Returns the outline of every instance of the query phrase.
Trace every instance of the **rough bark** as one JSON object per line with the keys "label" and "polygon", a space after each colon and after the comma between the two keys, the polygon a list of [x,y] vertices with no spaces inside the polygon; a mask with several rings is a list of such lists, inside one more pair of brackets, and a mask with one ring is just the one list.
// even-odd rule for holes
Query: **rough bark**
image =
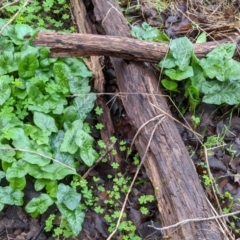
{"label": "rough bark", "polygon": [[[194,165],[191,160],[174,123],[169,117],[165,116],[165,118],[157,128],[150,145],[144,165],[155,189],[162,225],[165,226],[173,224],[184,219],[202,217],[208,217],[212,216],[211,209],[206,200],[206,196],[198,178]],[[121,92],[128,92],[128,96],[122,99],[128,115],[133,121],[137,129],[151,119],[162,113],[159,109],[169,112],[165,98],[162,96],[158,86],[158,82],[151,70],[141,63],[127,62],[118,58],[110,58],[116,73],[118,86]],[[115,0],[92,0],[96,22],[101,24],[107,35],[130,37],[130,33],[125,19],[120,9]],[[216,222],[199,222],[185,224],[179,228],[164,231],[164,234],[172,239],[212,239],[219,240],[224,238],[220,231]],[[146,146],[151,137],[151,133],[155,125],[159,121],[157,120],[148,124],[140,133],[135,144],[142,158],[146,148]]]}
{"label": "rough bark", "polygon": [[[108,56],[121,58],[129,60],[150,62],[157,63],[165,56],[169,49],[169,45],[165,43],[155,43],[144,41],[137,40],[129,37],[113,36],[100,36],[92,34],[82,34],[74,33],[70,34],[62,33],[40,32],[34,40],[33,43],[38,46],[46,46],[51,47],[51,57],[63,57],[96,56]],[[220,44],[233,42],[233,43],[237,44],[240,37],[238,36],[234,36],[230,39],[224,39],[220,41],[210,42],[205,43],[201,44],[194,44],[194,49],[195,53],[198,57],[202,57],[215,48]]]}
{"label": "rough bark", "polygon": [[[94,27],[91,23],[89,19],[84,5],[82,1],[74,0],[70,0],[72,8],[73,17],[75,20],[78,31],[84,35],[91,33],[98,33]],[[110,137],[115,135],[114,130],[113,124],[111,118],[110,111],[106,103],[106,101],[103,95],[99,95],[96,101],[96,105],[103,109],[104,115],[98,116],[98,121],[102,123],[105,127],[101,131],[101,139],[106,143],[108,147],[112,144],[110,140]],[[84,57],[84,61],[89,68],[94,74],[94,84],[93,88],[95,93],[104,93],[104,89],[105,81],[104,76],[102,70],[102,66],[100,62],[101,58],[97,56],[90,56],[89,58]],[[111,155],[110,157],[115,161],[118,162],[121,160],[120,156],[116,155],[115,156]]]}

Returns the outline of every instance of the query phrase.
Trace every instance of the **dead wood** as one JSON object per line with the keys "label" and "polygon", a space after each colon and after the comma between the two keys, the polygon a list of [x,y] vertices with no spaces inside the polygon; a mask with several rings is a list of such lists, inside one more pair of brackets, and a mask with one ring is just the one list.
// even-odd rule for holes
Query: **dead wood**
{"label": "dead wood", "polygon": [[[169,45],[165,43],[155,43],[144,41],[137,40],[130,37],[112,36],[101,36],[94,34],[88,34],[74,33],[70,34],[62,33],[39,32],[33,43],[38,46],[47,46],[51,48],[51,57],[69,57],[92,56],[108,56],[121,58],[129,60],[151,62],[156,63],[160,60],[165,56],[169,49]],[[237,44],[240,37],[236,35],[229,38],[224,39],[220,41],[208,42],[201,44],[194,44],[194,48],[195,54],[199,57],[203,57],[209,52],[215,48],[220,44],[229,43],[231,42]]]}
{"label": "dead wood", "polygon": [[[155,190],[160,216],[163,226],[171,225],[184,219],[202,217],[208,217],[212,216],[211,208],[208,203],[203,189],[200,183],[193,163],[189,156],[176,127],[172,119],[166,116],[162,122],[157,128],[150,145],[144,165]],[[140,129],[146,122],[155,117],[163,113],[161,110],[170,113],[165,99],[160,92],[157,79],[150,69],[143,64],[132,62],[126,62],[122,59],[110,57],[111,61],[115,70],[118,86],[121,92],[128,92],[128,96],[122,99],[128,115],[134,123],[137,129]],[[115,0],[92,0],[96,22],[102,25],[107,35],[125,37],[130,37],[129,30],[125,19],[118,5]],[[173,239],[213,239],[218,240],[223,239],[223,235],[220,230],[216,222],[199,222],[197,223],[189,223],[181,227],[174,230],[167,230],[163,233]],[[135,144],[138,151],[142,158],[151,135],[151,132],[158,119],[146,125],[140,133]],[[145,96],[144,92],[150,94]]]}
{"label": "dead wood", "polygon": [[[79,32],[85,35],[89,33],[97,33],[94,27],[91,23],[89,19],[83,2],[76,0],[70,0],[72,8],[73,18],[75,19],[77,27]],[[106,101],[103,95],[98,96],[96,101],[96,105],[103,109],[104,115],[103,115],[97,117],[98,121],[102,123],[105,127],[101,131],[101,139],[107,144],[108,148],[113,143],[109,140],[114,134],[114,129],[109,109],[106,103]],[[89,69],[93,72],[94,76],[94,93],[103,93],[104,91],[105,79],[102,71],[102,67],[100,62],[101,58],[97,56],[89,56],[88,58],[86,57],[83,59]],[[121,159],[119,155],[114,155],[116,156],[111,155],[112,160],[120,163]]]}

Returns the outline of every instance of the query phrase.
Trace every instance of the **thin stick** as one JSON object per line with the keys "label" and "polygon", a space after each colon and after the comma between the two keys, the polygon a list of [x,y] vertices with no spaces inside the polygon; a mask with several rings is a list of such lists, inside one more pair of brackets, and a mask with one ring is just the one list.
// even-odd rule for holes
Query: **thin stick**
{"label": "thin stick", "polygon": [[236,212],[225,214],[219,216],[215,216],[207,218],[200,218],[186,219],[179,222],[175,224],[167,226],[162,228],[158,228],[153,225],[149,225],[147,226],[155,229],[161,231],[177,227],[181,225],[183,225],[187,223],[193,222],[197,222],[208,221],[214,220],[227,217],[232,216],[238,214],[240,214],[240,211],[236,211]]}

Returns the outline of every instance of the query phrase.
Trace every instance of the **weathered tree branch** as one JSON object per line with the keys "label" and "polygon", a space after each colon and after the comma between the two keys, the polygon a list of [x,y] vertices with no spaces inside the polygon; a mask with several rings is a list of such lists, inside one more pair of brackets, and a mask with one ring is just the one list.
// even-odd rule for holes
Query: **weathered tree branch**
{"label": "weathered tree branch", "polygon": [[[70,34],[62,33],[40,32],[39,33],[32,43],[38,46],[46,46],[51,48],[51,57],[69,57],[92,56],[108,56],[120,58],[137,61],[143,61],[156,63],[164,57],[168,51],[169,47],[168,43],[156,43],[138,40],[132,38],[116,36],[104,35],[84,34],[74,33]],[[236,35],[229,38],[224,39],[220,41],[208,42],[201,44],[194,44],[194,49],[195,53],[198,57],[202,57],[215,48],[217,45],[227,43],[233,43],[238,44],[240,37]]]}

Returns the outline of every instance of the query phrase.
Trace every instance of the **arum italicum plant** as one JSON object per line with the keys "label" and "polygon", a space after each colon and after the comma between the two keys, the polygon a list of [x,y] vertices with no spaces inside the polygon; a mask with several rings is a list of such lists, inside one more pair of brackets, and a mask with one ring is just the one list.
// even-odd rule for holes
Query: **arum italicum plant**
{"label": "arum italicum plant", "polygon": [[[96,95],[90,92],[89,78],[93,75],[87,68],[82,60],[76,58],[54,59],[48,57],[50,51],[46,47],[38,48],[31,45],[30,41],[25,39],[26,34],[32,36],[37,32],[29,26],[21,24],[7,26],[0,37],[0,45],[2,49],[0,53],[0,89],[1,93],[0,106],[0,179],[8,184],[0,186],[0,210],[7,204],[20,206],[24,205],[23,192],[27,183],[26,177],[30,175],[33,180],[35,190],[41,194],[33,199],[24,207],[33,218],[45,212],[51,205],[56,204],[63,220],[67,222],[74,237],[81,231],[82,223],[84,219],[84,212],[80,205],[82,195],[75,186],[68,185],[66,181],[61,181],[68,176],[78,176],[76,169],[80,164],[91,166],[99,156],[92,146],[94,140],[90,134],[90,127],[84,121],[94,106]],[[0,20],[0,29],[6,24],[5,20]]]}

